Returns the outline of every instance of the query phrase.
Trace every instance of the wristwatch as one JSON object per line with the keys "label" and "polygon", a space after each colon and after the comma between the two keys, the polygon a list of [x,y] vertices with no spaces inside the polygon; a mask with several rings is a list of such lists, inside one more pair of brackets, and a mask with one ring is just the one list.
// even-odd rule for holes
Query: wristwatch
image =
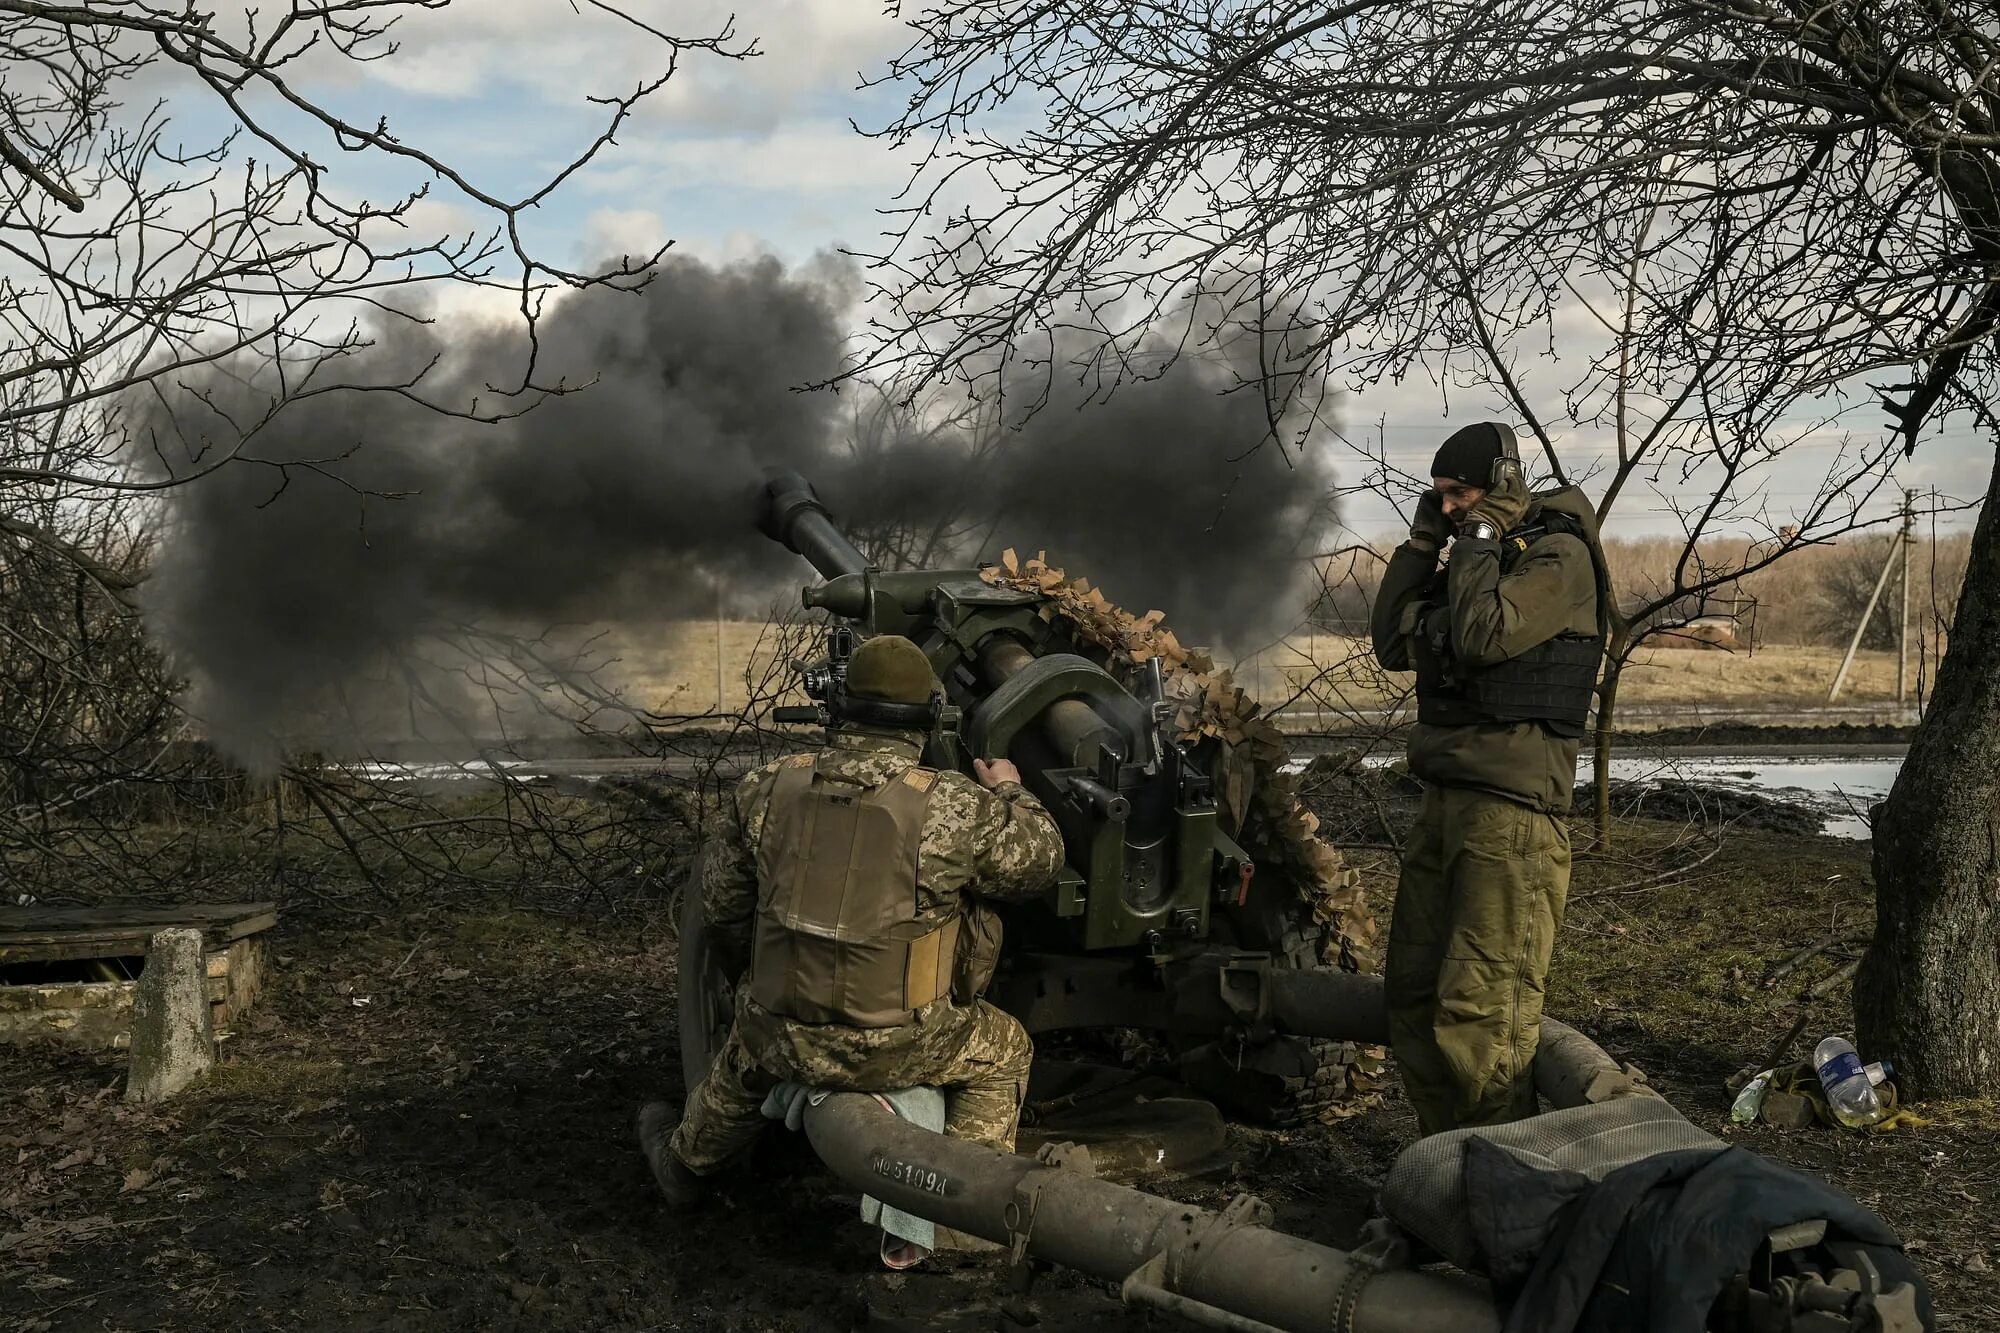
{"label": "wristwatch", "polygon": [[1474,519],[1460,529],[1460,536],[1481,540],[1495,540],[1499,534],[1495,524],[1482,519]]}

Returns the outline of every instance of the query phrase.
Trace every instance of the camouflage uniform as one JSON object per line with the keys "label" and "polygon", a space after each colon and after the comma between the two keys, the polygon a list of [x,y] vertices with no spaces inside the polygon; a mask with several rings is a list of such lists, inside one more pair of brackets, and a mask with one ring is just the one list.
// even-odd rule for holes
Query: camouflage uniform
{"label": "camouflage uniform", "polygon": [[[1032,1055],[1031,1041],[1015,1019],[982,1000],[944,997],[923,1007],[903,1026],[870,1028],[800,1022],[766,1012],[750,997],[747,985],[739,990],[735,1023],[707,1078],[692,1092],[670,1146],[674,1156],[697,1175],[713,1173],[748,1146],[762,1127],[761,1104],[768,1090],[783,1079],[836,1090],[885,1091],[914,1086],[939,1086],[947,1092],[946,1133],[1011,1151]],[[960,773],[940,772],[926,807],[918,861],[918,892],[941,901],[967,893],[1005,902],[1033,899],[1053,882],[1064,856],[1061,832],[1039,802],[1018,784],[1004,783],[990,792]],[[720,827],[704,863],[703,904],[710,927],[737,941],[747,941],[757,905],[756,853],[778,764],[748,775],[724,805]],[[883,784],[917,764],[921,739],[908,733],[856,728],[831,731],[819,767],[862,782]]]}
{"label": "camouflage uniform", "polygon": [[[1425,1133],[1524,1118],[1537,1109],[1531,1067],[1537,1046],[1548,966],[1564,912],[1571,861],[1566,825],[1580,741],[1536,720],[1447,726],[1417,724],[1408,741],[1409,772],[1426,784],[1424,801],[1404,849],[1384,971],[1393,1052],[1407,1093]],[[1534,497],[1524,523],[1534,525],[1547,509],[1572,519],[1583,535],[1553,532],[1522,544],[1511,561],[1502,561],[1502,542],[1459,539],[1448,569],[1451,639],[1462,661],[1478,666],[1508,661],[1559,635],[1597,634],[1599,593],[1594,512],[1579,490],[1566,488]],[[1413,667],[1412,620],[1437,576],[1438,555],[1407,543],[1393,553],[1373,610],[1371,627],[1377,659],[1391,671]]]}

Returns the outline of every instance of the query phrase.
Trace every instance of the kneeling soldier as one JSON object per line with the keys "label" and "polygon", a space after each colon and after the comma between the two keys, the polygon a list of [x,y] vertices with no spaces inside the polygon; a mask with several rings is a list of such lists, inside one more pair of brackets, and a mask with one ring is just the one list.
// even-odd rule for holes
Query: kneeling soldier
{"label": "kneeling soldier", "polygon": [[1065,855],[1058,827],[1007,760],[975,763],[979,781],[918,763],[926,733],[935,723],[939,687],[928,661],[910,639],[886,634],[863,643],[849,664],[823,750],[782,759],[747,776],[724,803],[720,830],[705,855],[701,889],[707,922],[750,957],[730,1035],[678,1121],[666,1103],[650,1103],[640,1114],[639,1139],[662,1193],[677,1207],[696,1201],[703,1181],[747,1148],[761,1129],[764,1096],[782,1080],[841,1091],[882,1092],[927,1085],[946,1090],[946,1133],[1011,1152],[1031,1063],[1032,1043],[1017,1020],[980,998],[998,957],[999,920],[981,900],[1029,900],[1052,885]]}

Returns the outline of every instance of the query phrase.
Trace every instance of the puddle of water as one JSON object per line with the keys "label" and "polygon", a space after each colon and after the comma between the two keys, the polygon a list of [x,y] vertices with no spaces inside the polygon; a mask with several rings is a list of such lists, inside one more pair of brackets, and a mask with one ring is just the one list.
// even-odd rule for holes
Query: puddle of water
{"label": "puddle of water", "polygon": [[[1830,835],[1861,839],[1871,836],[1866,817],[1869,807],[1887,796],[1900,766],[1900,759],[1823,757],[1781,758],[1726,756],[1679,759],[1613,756],[1611,779],[1646,783],[1668,779],[1751,793],[1811,809],[1826,816],[1825,831]],[[1586,755],[1578,764],[1578,781],[1589,781],[1594,774],[1594,762]]]}
{"label": "puddle of water", "polygon": [[[1825,832],[1835,836],[1864,839],[1871,835],[1865,816],[1871,804],[1886,798],[1902,762],[1898,758],[1721,756],[1674,758],[1613,756],[1611,771],[1612,780],[1648,783],[1669,779],[1752,793],[1810,809],[1826,817]],[[1594,758],[1587,753],[1579,757],[1578,782],[1592,781],[1595,771]],[[1385,765],[1397,756],[1378,752],[1363,759],[1370,766]],[[1307,761],[1295,760],[1286,766],[1288,771],[1301,771]]]}
{"label": "puddle of water", "polygon": [[334,767],[334,771],[345,771],[366,780],[419,782],[480,781],[489,780],[498,772],[521,767],[528,761],[521,760],[468,760],[455,762],[423,762],[369,761]]}
{"label": "puddle of water", "polygon": [[[1900,758],[1820,756],[1798,758],[1726,755],[1677,758],[1635,755],[1614,757],[1611,768],[1612,780],[1645,783],[1675,780],[1755,794],[1813,810],[1824,817],[1826,833],[1862,840],[1871,836],[1865,817],[1869,806],[1886,797],[1901,763]],[[460,762],[373,762],[353,765],[347,770],[367,779],[421,783],[445,783],[491,780],[498,772],[525,768],[535,771],[531,760],[472,760]],[[1595,761],[1587,752],[1579,757],[1578,782],[1592,780]],[[1400,756],[1379,751],[1363,758],[1367,766],[1383,766]],[[575,767],[581,781],[596,781],[586,765],[552,764],[551,768]],[[1297,757],[1284,766],[1287,772],[1302,772],[1309,760]]]}

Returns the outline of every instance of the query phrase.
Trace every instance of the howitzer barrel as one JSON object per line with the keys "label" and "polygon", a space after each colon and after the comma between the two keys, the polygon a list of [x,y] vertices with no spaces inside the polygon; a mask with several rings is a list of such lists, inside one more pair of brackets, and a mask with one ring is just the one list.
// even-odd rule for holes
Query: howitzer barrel
{"label": "howitzer barrel", "polygon": [[[805,590],[801,600],[808,608],[819,608],[862,625],[867,633],[900,632],[922,634],[900,622],[918,623],[940,576],[931,571],[879,572],[842,533],[810,483],[794,471],[774,471],[768,475],[760,498],[759,527],[765,534],[810,562],[827,582]],[[1130,758],[1119,728],[1079,698],[1056,699],[1038,712],[1034,723],[1063,766],[1092,763],[1099,750]],[[990,635],[977,649],[977,670],[985,685],[992,690],[1035,666],[1038,659],[1029,648],[1004,634]],[[1109,818],[1123,818],[1123,804],[1091,792],[1087,797]],[[976,578],[976,571],[964,571],[964,577]]]}
{"label": "howitzer barrel", "polygon": [[761,494],[759,527],[765,534],[807,560],[826,579],[862,572],[870,567],[866,558],[838,529],[810,483],[793,471],[771,473]]}

